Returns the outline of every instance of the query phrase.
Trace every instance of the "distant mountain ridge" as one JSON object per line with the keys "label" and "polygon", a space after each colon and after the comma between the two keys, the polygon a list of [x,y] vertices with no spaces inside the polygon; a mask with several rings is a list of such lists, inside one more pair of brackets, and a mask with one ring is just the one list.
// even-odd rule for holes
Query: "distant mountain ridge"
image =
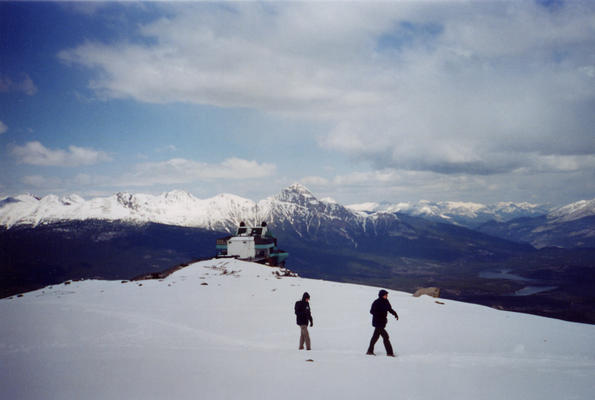
{"label": "distant mountain ridge", "polygon": [[467,226],[471,223],[477,226],[491,220],[504,222],[519,218],[547,215],[550,220],[567,221],[595,215],[595,200],[584,200],[553,209],[538,204],[502,202],[491,205],[469,202],[433,202],[424,200],[414,203],[370,202],[343,206],[331,199],[318,199],[303,185],[293,184],[280,193],[257,202],[232,194],[221,194],[205,199],[200,199],[185,191],[175,190],[158,195],[136,194],[121,192],[108,197],[86,200],[75,194],[64,196],[49,195],[41,198],[26,194],[5,198],[0,201],[0,224],[8,228],[17,224],[33,225],[56,220],[74,220],[99,219],[165,223],[173,225],[210,228],[237,224],[239,217],[257,219],[281,214],[276,206],[283,204],[293,204],[302,207],[314,206],[322,213],[331,215],[339,213],[343,217],[348,214],[347,210],[356,214],[356,218],[381,213],[399,213]]}
{"label": "distant mountain ridge", "polygon": [[595,199],[590,200],[583,200],[561,207],[551,210],[547,215],[548,221],[553,222],[568,222],[577,220],[582,218],[595,216]]}
{"label": "distant mountain ridge", "polygon": [[145,223],[150,222],[189,227],[196,227],[214,230],[225,230],[231,225],[237,226],[244,216],[254,214],[256,210],[255,202],[230,194],[221,194],[203,201],[184,191],[171,191],[157,196],[145,194],[118,193],[108,197],[85,200],[79,196],[73,195],[60,198],[54,195],[38,198],[31,195],[21,195],[4,199],[0,204],[0,225],[10,228],[15,225],[35,225],[65,221],[95,219],[113,221],[123,221],[131,223]]}
{"label": "distant mountain ridge", "polygon": [[407,215],[435,222],[452,224],[473,229],[508,240],[531,243],[537,247],[556,246],[571,247],[576,246],[590,246],[595,237],[595,227],[585,219],[595,216],[595,200],[584,200],[551,210],[537,204],[504,202],[491,205],[466,202],[437,202],[421,201],[417,203],[366,203],[344,206],[331,199],[319,199],[303,185],[293,184],[278,194],[256,202],[233,194],[222,194],[206,199],[200,199],[185,191],[176,190],[158,195],[118,193],[108,197],[86,200],[77,195],[60,197],[53,195],[38,198],[28,194],[5,198],[0,201],[0,225],[9,229],[16,225],[36,225],[68,221],[102,220],[132,223],[155,223],[220,231],[233,232],[242,220],[254,224],[266,221],[282,231],[293,232],[298,236],[320,237],[339,236],[356,246],[356,237],[374,232],[383,231],[390,225],[395,233],[395,226],[399,225],[400,235],[407,234],[407,228],[397,223],[400,215]]}
{"label": "distant mountain ridge", "polygon": [[222,194],[206,199],[198,199],[188,192],[176,190],[158,195],[118,193],[108,197],[85,200],[76,194],[63,197],[50,195],[40,198],[27,194],[6,198],[0,201],[0,225],[9,228],[16,225],[36,225],[60,221],[93,219],[142,223],[149,222],[226,231],[235,229],[242,220],[257,222],[262,219],[275,219],[287,217],[302,210],[314,210],[319,214],[335,218],[355,215],[338,204],[316,199],[312,193],[301,185],[292,185],[277,195],[257,202],[231,194]]}
{"label": "distant mountain ridge", "polygon": [[348,205],[348,209],[367,214],[371,214],[380,212],[397,213],[402,213],[414,216],[418,216],[438,222],[445,222],[472,228],[491,220],[502,222],[522,217],[530,217],[548,214],[549,209],[541,205],[524,202],[520,203],[502,202],[491,205],[469,202],[455,202],[451,201],[437,202],[423,200],[415,203],[390,203],[386,202],[378,203],[365,203]]}

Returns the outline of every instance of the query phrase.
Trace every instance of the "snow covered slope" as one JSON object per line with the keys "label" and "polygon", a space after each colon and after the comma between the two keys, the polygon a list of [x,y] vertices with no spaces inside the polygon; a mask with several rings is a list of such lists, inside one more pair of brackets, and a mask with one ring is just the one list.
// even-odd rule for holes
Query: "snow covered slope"
{"label": "snow covered slope", "polygon": [[[378,288],[290,277],[277,278],[272,268],[234,260],[209,260],[189,266],[162,280],[121,283],[117,281],[84,281],[58,285],[0,301],[0,398],[5,399],[312,399],[428,398],[467,399],[591,399],[595,389],[595,327],[509,312],[445,300],[440,305],[431,297],[415,298],[406,293],[390,291],[389,299],[401,320],[390,319],[387,329],[399,357],[386,358],[381,341],[376,345],[376,357],[364,355],[372,331],[369,306],[377,296]],[[306,290],[310,293],[315,326],[310,329],[313,351],[297,351],[299,329],[295,324],[293,305]]]}

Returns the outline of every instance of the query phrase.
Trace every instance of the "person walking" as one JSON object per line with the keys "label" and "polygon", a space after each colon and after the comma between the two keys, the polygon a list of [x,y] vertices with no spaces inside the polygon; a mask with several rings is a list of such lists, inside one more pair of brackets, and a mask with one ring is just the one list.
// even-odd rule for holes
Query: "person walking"
{"label": "person walking", "polygon": [[380,336],[382,336],[387,355],[393,357],[395,356],[388,334],[385,329],[387,322],[387,312],[393,314],[397,321],[399,318],[397,314],[393,309],[388,299],[388,292],[385,290],[380,290],[377,298],[372,304],[370,312],[373,316],[372,323],[375,329],[368,348],[367,353],[369,355],[374,355],[374,346]]}
{"label": "person walking", "polygon": [[313,320],[309,304],[310,296],[306,291],[302,297],[302,301],[297,301],[294,308],[296,316],[296,322],[300,327],[301,332],[300,334],[299,349],[302,350],[304,349],[304,342],[307,350],[311,350],[311,343],[308,330],[308,322],[310,323],[310,327],[313,327]]}

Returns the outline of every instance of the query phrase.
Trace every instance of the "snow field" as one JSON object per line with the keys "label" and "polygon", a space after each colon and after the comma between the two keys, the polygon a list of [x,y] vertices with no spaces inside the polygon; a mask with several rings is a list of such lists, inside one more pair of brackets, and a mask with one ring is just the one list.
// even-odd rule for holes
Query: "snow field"
{"label": "snow field", "polygon": [[[373,330],[369,309],[380,288],[290,277],[278,278],[273,274],[277,269],[235,260],[208,260],[188,266],[165,279],[135,282],[87,281],[58,285],[0,301],[0,399],[212,399],[327,398],[358,399],[380,396],[404,399],[421,399],[429,396],[466,399],[590,399],[595,389],[595,326],[571,323],[445,300],[443,306],[427,295],[417,299],[406,293],[390,291],[389,300],[400,317],[399,322],[390,316],[387,328],[398,358],[386,358],[381,339],[376,345],[376,357],[364,355]],[[292,308],[305,290],[310,293],[314,327],[310,329],[313,351],[297,351],[299,334]]]}

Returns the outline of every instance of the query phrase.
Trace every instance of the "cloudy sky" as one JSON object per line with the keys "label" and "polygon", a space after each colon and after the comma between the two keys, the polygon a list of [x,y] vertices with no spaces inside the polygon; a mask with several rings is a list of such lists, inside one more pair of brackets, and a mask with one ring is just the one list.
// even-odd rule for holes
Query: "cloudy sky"
{"label": "cloudy sky", "polygon": [[77,193],[87,198],[121,191],[155,193],[180,188],[202,198],[225,192],[259,200],[300,181],[321,197],[329,196],[344,204],[371,201],[457,200],[482,202],[525,201],[558,205],[595,197],[595,2],[554,0],[453,2],[270,2],[116,3],[80,2],[58,3],[0,3],[0,196],[27,192],[39,195]]}

